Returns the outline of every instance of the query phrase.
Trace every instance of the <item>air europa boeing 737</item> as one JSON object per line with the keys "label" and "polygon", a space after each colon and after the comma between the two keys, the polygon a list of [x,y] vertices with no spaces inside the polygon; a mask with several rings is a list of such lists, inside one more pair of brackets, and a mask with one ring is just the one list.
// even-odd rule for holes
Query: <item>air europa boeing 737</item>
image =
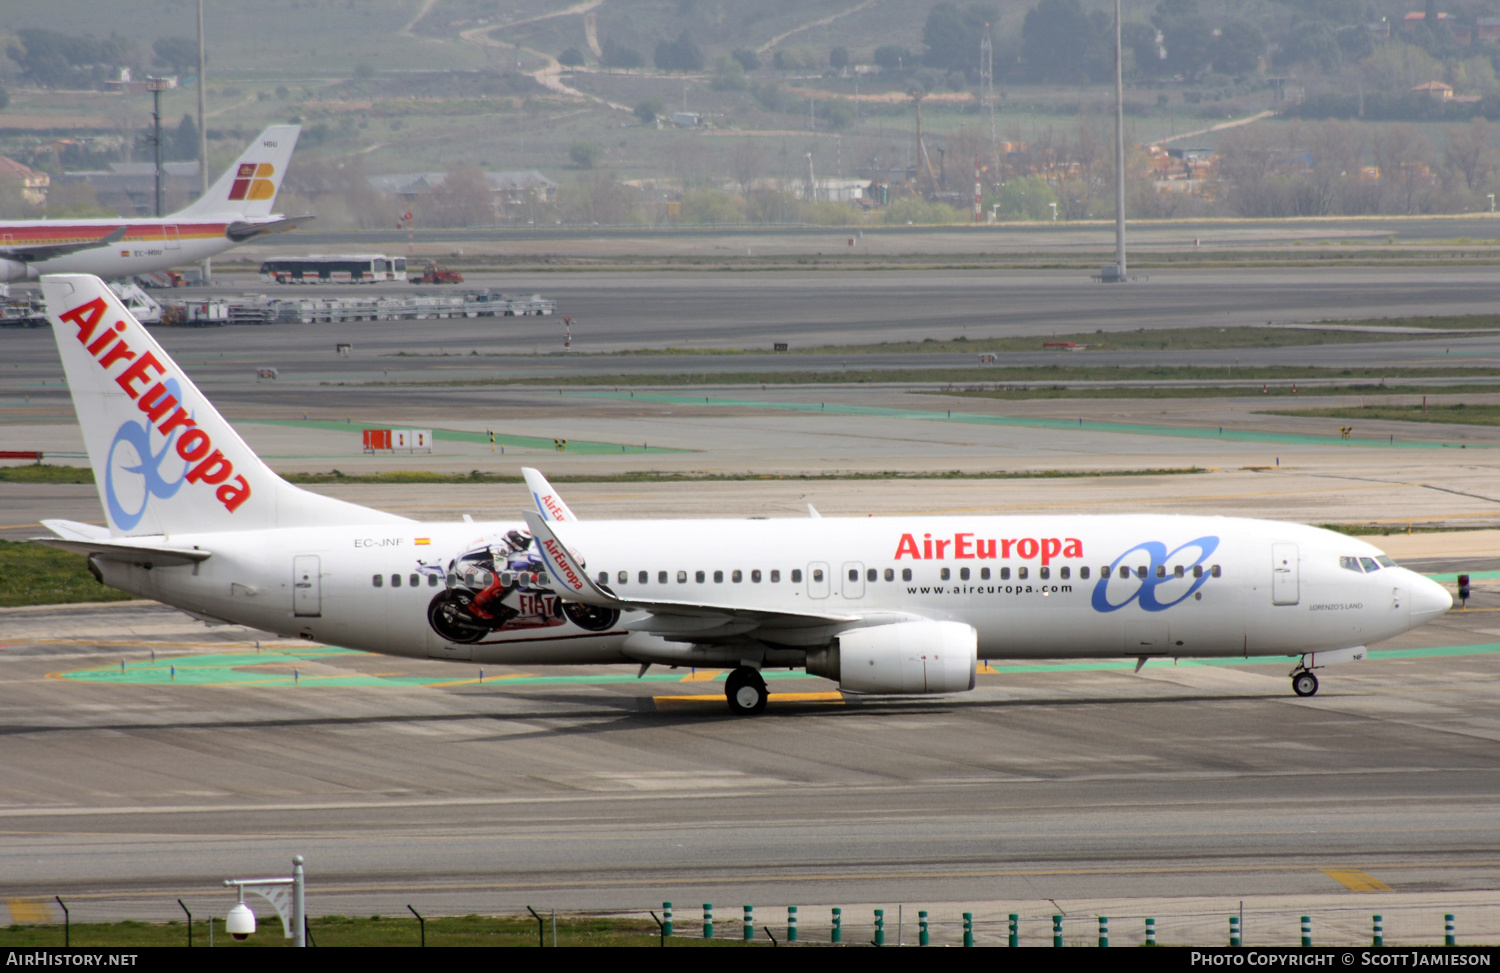
{"label": "air europa boeing 737", "polygon": [[1280,653],[1294,659],[1292,689],[1304,697],[1318,691],[1315,668],[1364,658],[1366,646],[1436,618],[1452,607],[1446,589],[1400,566],[1365,541],[1302,525],[1224,517],[1140,515],[581,522],[538,472],[525,471],[535,505],[517,522],[419,522],[300,490],[267,468],[117,298],[94,276],[43,276],[49,314],[105,510],[108,528],[50,519],[48,545],[86,554],[99,581],[201,617],[379,653],[494,664],[631,664],[731,668],[725,692],[734,713],[757,713],[766,705],[765,668],[804,668],[854,693],[952,693],[974,688],[977,659],[1242,657]]}
{"label": "air europa boeing 737", "polygon": [[289,230],[313,217],[287,218],[270,213],[300,132],[300,125],[270,125],[204,195],[189,206],[168,216],[152,218],[20,221],[0,221],[0,282],[37,278],[43,274],[67,272],[92,273],[112,280],[198,262],[262,235]]}

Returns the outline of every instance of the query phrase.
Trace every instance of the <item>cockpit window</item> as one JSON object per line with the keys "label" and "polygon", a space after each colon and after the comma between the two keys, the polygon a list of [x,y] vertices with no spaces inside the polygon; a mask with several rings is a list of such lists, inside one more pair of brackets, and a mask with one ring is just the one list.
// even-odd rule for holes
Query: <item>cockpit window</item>
{"label": "cockpit window", "polygon": [[1359,573],[1363,573],[1358,558],[1353,556],[1341,556],[1339,560],[1340,567],[1349,570]]}
{"label": "cockpit window", "polygon": [[1380,555],[1376,559],[1383,567],[1397,567],[1396,562],[1391,557],[1384,555]]}
{"label": "cockpit window", "polygon": [[1360,562],[1366,573],[1372,573],[1380,570],[1380,566],[1373,558],[1365,557],[1361,557]]}

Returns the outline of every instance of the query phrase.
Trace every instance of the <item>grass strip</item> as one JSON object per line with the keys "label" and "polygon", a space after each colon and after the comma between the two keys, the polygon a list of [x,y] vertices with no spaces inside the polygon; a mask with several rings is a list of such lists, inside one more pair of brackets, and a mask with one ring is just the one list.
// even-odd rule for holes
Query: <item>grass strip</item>
{"label": "grass strip", "polygon": [[1402,406],[1386,404],[1370,406],[1274,411],[1264,414],[1311,417],[1324,417],[1357,420],[1389,420],[1415,422],[1500,426],[1500,405],[1459,403],[1450,405],[1416,405]]}
{"label": "grass strip", "polygon": [[[710,473],[696,472],[632,471],[602,474],[563,474],[548,478],[555,483],[675,483],[767,481],[940,480],[992,480],[1128,477],[1203,473],[1205,469],[1197,467],[1093,471],[1055,470],[1003,471],[839,471],[811,474],[775,474],[747,472]],[[326,473],[287,473],[284,478],[297,484],[410,484],[523,483],[521,476],[475,470],[467,474],[414,471],[397,471],[367,474],[346,474],[336,469]]]}
{"label": "grass strip", "polygon": [[897,384],[914,383],[994,385],[1027,382],[1055,383],[1064,382],[1211,382],[1224,379],[1255,380],[1314,380],[1367,379],[1375,381],[1426,378],[1464,379],[1500,377],[1495,369],[1457,367],[1432,369],[1324,368],[1309,366],[1085,366],[996,366],[984,367],[861,369],[830,371],[796,370],[741,372],[703,372],[504,378],[463,378],[429,381],[322,382],[324,386],[379,387],[642,387]]}
{"label": "grass strip", "polygon": [[91,468],[52,464],[30,464],[17,466],[0,466],[0,482],[31,484],[93,484],[94,480]]}
{"label": "grass strip", "polygon": [[[539,943],[538,923],[530,917],[470,915],[459,917],[430,917],[425,919],[425,946],[488,946],[537,947]],[[309,919],[310,944],[321,946],[410,947],[423,945],[422,928],[414,916],[375,916],[367,917],[328,916]],[[71,923],[69,938],[72,947],[119,948],[188,946],[188,929],[185,921],[176,920],[162,923],[128,921],[109,923]],[[558,946],[627,946],[656,947],[661,945],[658,927],[652,920],[558,915],[556,925]],[[64,934],[62,923],[52,924],[15,924],[0,929],[0,947],[61,947]],[[292,940],[285,938],[273,913],[261,917],[259,932],[243,941],[235,941],[225,932],[222,918],[215,920],[214,946],[228,948],[291,947]],[[666,940],[666,945],[684,947],[743,944],[736,938],[703,939],[696,928],[691,935],[678,935]],[[208,920],[193,921],[193,946],[204,947],[209,943]],[[543,937],[547,947],[552,947],[552,930],[549,918]],[[760,945],[767,945],[761,932],[757,934]]]}
{"label": "grass strip", "polygon": [[[1259,398],[1304,398],[1310,395],[1320,396],[1458,394],[1500,394],[1500,383],[1484,385],[1467,384],[1432,386],[1371,384],[1323,385],[1295,389],[1287,384],[1267,385],[1262,388],[1243,386],[1172,385],[1168,386],[1083,386],[1056,384],[1048,386],[1012,385],[949,387],[933,390],[913,390],[913,394],[954,396],[1003,400],[1066,399]],[[1299,415],[1304,413],[1267,411],[1263,414]]]}
{"label": "grass strip", "polygon": [[136,596],[102,585],[89,573],[85,556],[55,549],[34,543],[0,540],[0,607],[128,600]]}

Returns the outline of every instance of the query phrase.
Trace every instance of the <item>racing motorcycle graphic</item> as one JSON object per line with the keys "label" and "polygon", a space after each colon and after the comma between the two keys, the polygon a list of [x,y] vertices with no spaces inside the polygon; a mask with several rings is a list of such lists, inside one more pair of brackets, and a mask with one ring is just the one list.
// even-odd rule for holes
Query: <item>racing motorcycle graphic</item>
{"label": "racing motorcycle graphic", "polygon": [[[493,633],[560,626],[569,622],[585,631],[602,632],[614,627],[620,617],[618,611],[562,601],[556,594],[537,585],[545,571],[541,558],[532,550],[532,538],[525,532],[512,530],[502,538],[474,547],[450,561],[445,574],[446,586],[428,605],[428,621],[435,632],[449,641],[468,644],[480,642]],[[442,570],[431,564],[426,570]]]}

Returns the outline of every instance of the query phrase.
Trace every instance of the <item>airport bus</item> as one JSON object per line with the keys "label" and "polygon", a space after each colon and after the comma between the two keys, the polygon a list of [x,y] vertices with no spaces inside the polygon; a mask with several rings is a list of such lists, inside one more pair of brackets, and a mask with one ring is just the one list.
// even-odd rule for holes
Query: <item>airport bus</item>
{"label": "airport bus", "polygon": [[385,281],[406,281],[406,258],[372,254],[356,255],[313,255],[302,257],[286,257],[267,260],[260,266],[260,274],[263,281],[282,284],[297,283],[373,283]]}

